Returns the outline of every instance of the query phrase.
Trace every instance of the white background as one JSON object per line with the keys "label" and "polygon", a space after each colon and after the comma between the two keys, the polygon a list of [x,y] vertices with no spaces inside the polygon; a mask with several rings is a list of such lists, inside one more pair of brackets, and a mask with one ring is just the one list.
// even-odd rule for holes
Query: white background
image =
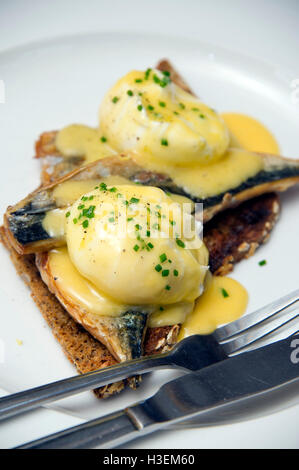
{"label": "white background", "polygon": [[[0,51],[43,39],[96,31],[101,32],[117,31],[167,34],[189,37],[237,51],[296,72],[294,79],[299,78],[299,63],[298,59],[299,41],[299,0],[293,0],[120,0],[51,0],[0,0]],[[223,434],[223,427],[213,429],[213,438],[216,446],[231,447],[251,447],[251,440],[248,435],[254,436],[256,428],[266,436],[260,446],[281,447],[281,434],[289,433],[291,446],[298,444],[299,438],[293,438],[296,432],[296,423],[292,421],[292,409],[284,411],[279,422],[270,416],[254,421],[226,427],[227,432]],[[0,445],[11,446],[23,441],[25,436],[29,440],[61,428],[79,423],[81,419],[63,416],[58,412],[42,410],[1,425],[0,434]],[[200,447],[213,447],[210,428],[206,433],[202,433]],[[175,432],[173,447],[180,447],[178,440],[183,434]],[[159,448],[159,434],[151,438],[151,444]],[[238,433],[234,432],[234,443],[230,439],[230,431],[238,425]]]}

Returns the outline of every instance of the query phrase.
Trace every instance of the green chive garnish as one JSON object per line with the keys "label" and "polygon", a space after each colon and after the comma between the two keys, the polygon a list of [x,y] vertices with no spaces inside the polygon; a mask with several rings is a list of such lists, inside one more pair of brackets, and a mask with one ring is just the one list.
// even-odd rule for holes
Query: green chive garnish
{"label": "green chive garnish", "polygon": [[164,146],[168,146],[168,140],[166,139],[161,139],[161,145]]}
{"label": "green chive garnish", "polygon": [[166,107],[166,103],[162,101],[160,101],[159,104],[160,107]]}
{"label": "green chive garnish", "polygon": [[258,266],[263,266],[267,264],[267,261],[265,260],[261,260],[258,264],[260,265]]}
{"label": "green chive garnish", "polygon": [[107,140],[108,139],[104,136],[103,137],[102,135],[101,140],[104,144]]}
{"label": "green chive garnish", "polygon": [[167,285],[165,287],[166,290],[170,290],[171,288],[171,286]]}
{"label": "green chive garnish", "polygon": [[223,288],[221,288],[221,292],[224,298],[230,297],[229,296],[229,295],[227,291]]}
{"label": "green chive garnish", "polygon": [[162,270],[162,266],[159,264],[158,263],[155,267],[155,269],[158,273],[159,272]]}
{"label": "green chive garnish", "polygon": [[162,273],[162,277],[167,277],[169,274],[169,270],[165,269],[167,270],[163,270]]}
{"label": "green chive garnish", "polygon": [[132,90],[128,90],[127,93],[128,96],[133,96],[133,94]]}
{"label": "green chive garnish", "polygon": [[112,100],[113,103],[117,103],[119,99],[119,97],[115,96],[114,96]]}
{"label": "green chive garnish", "polygon": [[173,271],[174,276],[177,277],[179,273],[178,272],[175,268]]}
{"label": "green chive garnish", "polygon": [[159,258],[161,263],[162,263],[167,260],[167,257],[165,253],[164,253],[160,255]]}
{"label": "green chive garnish", "polygon": [[70,216],[70,212],[68,211],[65,216],[65,217],[69,217]]}
{"label": "green chive garnish", "polygon": [[182,248],[185,248],[185,243],[181,240],[177,238],[176,241],[177,245]]}
{"label": "green chive garnish", "polygon": [[83,228],[87,228],[89,224],[89,221],[88,220],[84,220],[82,224]]}
{"label": "green chive garnish", "polygon": [[130,199],[130,203],[133,203],[131,204],[136,203],[137,204],[140,200],[140,199],[133,197]]}
{"label": "green chive garnish", "polygon": [[139,246],[137,245],[136,244],[133,248],[135,252],[136,250],[136,253],[139,249]]}
{"label": "green chive garnish", "polygon": [[143,107],[142,105],[138,105],[137,107],[138,111],[142,111]]}

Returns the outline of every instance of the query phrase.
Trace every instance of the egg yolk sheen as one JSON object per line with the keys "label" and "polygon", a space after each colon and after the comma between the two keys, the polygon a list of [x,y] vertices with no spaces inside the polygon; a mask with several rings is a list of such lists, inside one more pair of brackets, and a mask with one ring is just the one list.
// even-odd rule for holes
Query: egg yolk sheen
{"label": "egg yolk sheen", "polygon": [[146,72],[132,71],[118,81],[109,91],[104,98],[100,110],[100,130],[112,147],[120,152],[131,151],[144,156],[150,160],[168,163],[172,165],[183,166],[198,164],[206,164],[219,160],[228,148],[230,136],[223,120],[216,112],[182,89],[172,82],[166,72],[148,69]]}
{"label": "egg yolk sheen", "polygon": [[[208,251],[196,234],[192,242],[182,234],[182,208],[161,190],[157,188],[131,185],[108,186],[102,182],[92,191],[86,194],[73,204],[66,217],[66,236],[69,255],[78,271],[103,293],[126,304],[137,305],[166,305],[183,301],[192,302],[201,294],[208,263]],[[194,219],[191,214],[185,216]]]}

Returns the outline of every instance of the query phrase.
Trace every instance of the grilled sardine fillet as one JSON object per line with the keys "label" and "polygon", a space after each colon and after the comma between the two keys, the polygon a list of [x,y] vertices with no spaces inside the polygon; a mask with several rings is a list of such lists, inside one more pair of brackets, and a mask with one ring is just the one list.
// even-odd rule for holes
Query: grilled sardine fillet
{"label": "grilled sardine fillet", "polygon": [[[76,201],[82,193],[75,189],[77,184],[82,192],[82,181],[86,192],[92,190],[97,184],[109,176],[120,175],[130,182],[151,186],[155,186],[174,194],[186,196],[194,201],[203,203],[203,222],[207,222],[219,212],[265,193],[276,191],[283,191],[299,182],[299,161],[266,154],[260,154],[263,164],[263,169],[254,176],[248,179],[236,188],[232,188],[223,194],[218,194],[204,199],[191,197],[183,188],[177,186],[169,176],[147,171],[135,162],[132,156],[118,156],[108,157],[79,168],[47,186],[38,189],[14,206],[10,206],[5,215],[5,226],[9,233],[12,244],[19,253],[31,253],[48,250],[66,243],[63,234],[51,234],[46,227],[46,217],[55,210],[60,210],[62,215],[69,205]],[[65,187],[72,184],[71,197],[67,200],[61,196],[61,188]]]}

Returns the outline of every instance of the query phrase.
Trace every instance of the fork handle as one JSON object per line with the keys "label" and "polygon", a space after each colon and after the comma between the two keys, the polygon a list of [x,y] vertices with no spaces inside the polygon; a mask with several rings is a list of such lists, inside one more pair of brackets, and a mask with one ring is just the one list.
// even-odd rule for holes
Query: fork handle
{"label": "fork handle", "polygon": [[2,420],[36,408],[42,405],[88,390],[99,387],[142,373],[146,373],[156,369],[174,367],[170,354],[160,354],[158,355],[141,358],[118,364],[99,370],[61,380],[48,384],[13,394],[0,398],[0,421]]}

